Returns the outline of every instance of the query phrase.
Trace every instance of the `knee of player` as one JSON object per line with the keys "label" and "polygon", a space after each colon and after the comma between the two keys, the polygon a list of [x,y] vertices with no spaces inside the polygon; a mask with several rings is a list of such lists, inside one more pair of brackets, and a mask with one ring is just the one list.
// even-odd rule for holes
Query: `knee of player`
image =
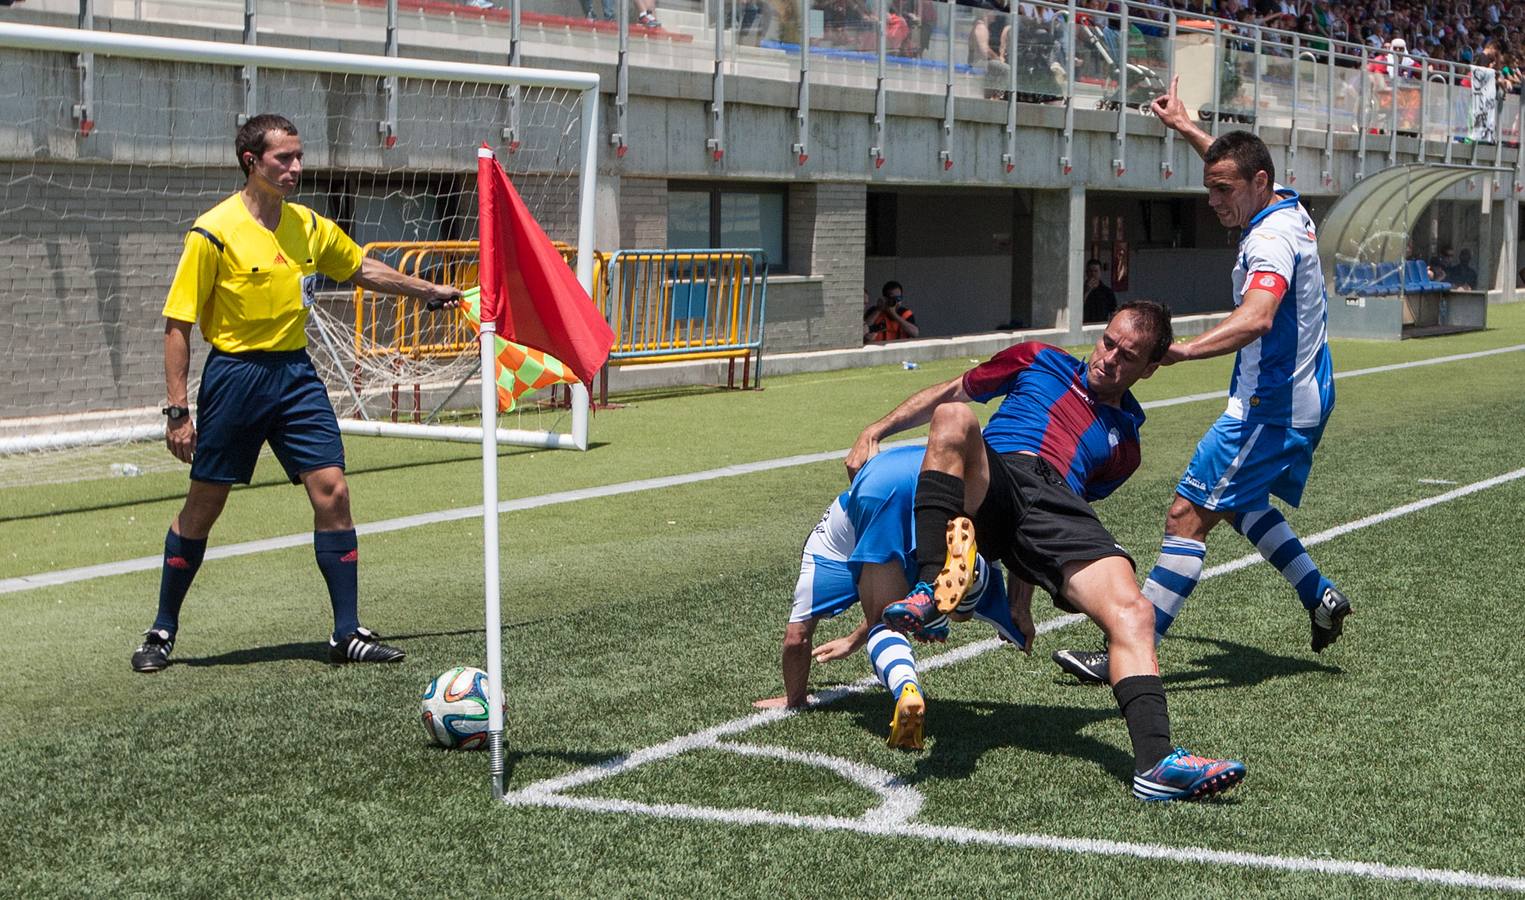
{"label": "knee of player", "polygon": [[1154,607],[1141,593],[1134,591],[1118,598],[1112,606],[1107,624],[1108,638],[1114,643],[1148,642],[1152,647],[1154,623]]}
{"label": "knee of player", "polygon": [[786,628],[783,644],[785,652],[793,652],[808,651],[812,648],[813,630],[813,622],[805,623],[790,623]]}
{"label": "knee of player", "polygon": [[314,501],[329,510],[340,511],[349,509],[350,496],[347,481],[342,478],[338,478],[324,483],[321,489],[314,494]]}
{"label": "knee of player", "polygon": [[964,433],[972,427],[978,429],[978,419],[966,403],[943,403],[934,408],[929,425],[932,433],[945,432]]}
{"label": "knee of player", "polygon": [[969,440],[980,433],[979,421],[967,405],[960,403],[944,403],[935,408],[930,421],[927,446],[929,456],[935,457],[942,453],[964,456],[970,447]]}

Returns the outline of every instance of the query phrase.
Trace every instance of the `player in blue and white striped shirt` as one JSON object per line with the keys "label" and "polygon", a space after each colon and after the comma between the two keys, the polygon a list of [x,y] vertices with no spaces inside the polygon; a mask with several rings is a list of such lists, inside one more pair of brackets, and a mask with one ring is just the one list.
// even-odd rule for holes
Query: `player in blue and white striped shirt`
{"label": "player in blue and white striped shirt", "polygon": [[[1350,601],[1321,573],[1280,511],[1270,504],[1273,494],[1295,508],[1299,505],[1315,451],[1335,402],[1333,371],[1327,337],[1327,299],[1314,225],[1295,191],[1276,185],[1274,164],[1264,142],[1246,131],[1229,132],[1215,140],[1192,122],[1172,83],[1169,93],[1151,105],[1163,123],[1181,133],[1204,159],[1209,204],[1223,225],[1242,230],[1232,281],[1235,309],[1225,320],[1191,341],[1171,346],[1163,364],[1236,353],[1227,409],[1202,438],[1176,489],[1177,496],[1168,512],[1161,553],[1142,590],[1156,608],[1156,640],[1166,632],[1202,575],[1206,535],[1221,521],[1227,521],[1291,582],[1310,617],[1312,650],[1319,652],[1340,637]],[[1085,681],[1107,682],[1108,652],[1058,651],[1053,660]]]}
{"label": "player in blue and white striped shirt", "polygon": [[[925,450],[919,447],[899,447],[880,454],[861,470],[849,489],[836,498],[806,540],[782,655],[785,696],[757,702],[758,707],[801,707],[807,703],[807,683],[812,658],[824,662],[849,656],[865,643],[876,677],[896,698],[888,744],[908,749],[921,749],[926,703],[909,641],[879,621],[885,606],[904,597],[916,572],[913,500]],[[1027,603],[1020,603],[1021,623],[1014,620],[1006,583],[999,568],[977,560],[975,583],[953,618],[977,617],[989,623],[1003,639],[1025,649],[1034,631]],[[861,603],[866,620],[848,636],[811,648],[815,625]],[[948,631],[946,619],[927,631],[930,639],[944,640]],[[1032,586],[1016,583],[1014,589],[1030,591]]]}

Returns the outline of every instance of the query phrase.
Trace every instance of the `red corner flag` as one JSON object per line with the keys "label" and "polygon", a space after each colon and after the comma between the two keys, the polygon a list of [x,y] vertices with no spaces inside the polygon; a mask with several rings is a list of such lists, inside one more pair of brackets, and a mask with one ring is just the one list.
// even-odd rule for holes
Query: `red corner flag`
{"label": "red corner flag", "polygon": [[582,382],[590,384],[608,357],[615,336],[566,262],[531,214],[488,147],[478,150],[481,310],[482,322],[497,322],[497,335],[545,352],[565,363]]}

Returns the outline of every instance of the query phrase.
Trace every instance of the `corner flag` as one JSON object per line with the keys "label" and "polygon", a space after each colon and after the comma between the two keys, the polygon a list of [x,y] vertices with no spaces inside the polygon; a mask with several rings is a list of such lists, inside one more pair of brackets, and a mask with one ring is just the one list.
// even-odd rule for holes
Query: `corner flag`
{"label": "corner flag", "polygon": [[[551,355],[564,363],[582,383],[590,383],[607,360],[615,336],[568,265],[527,208],[490,149],[484,147],[478,151],[481,307],[481,321],[496,323],[498,335]],[[591,246],[578,251],[593,252]]]}
{"label": "corner flag", "polygon": [[[498,412],[505,413],[513,410],[519,397],[558,383],[578,383],[578,377],[558,360],[548,354],[494,335],[495,380]],[[474,288],[464,293],[460,311],[474,330],[480,332],[480,289]]]}

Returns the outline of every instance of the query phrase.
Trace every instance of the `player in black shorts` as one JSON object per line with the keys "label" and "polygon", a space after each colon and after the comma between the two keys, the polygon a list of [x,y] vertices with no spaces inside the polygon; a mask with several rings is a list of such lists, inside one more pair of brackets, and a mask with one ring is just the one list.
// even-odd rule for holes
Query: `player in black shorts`
{"label": "player in black shorts", "polygon": [[[1109,638],[1114,693],[1129,729],[1135,756],[1134,795],[1145,800],[1196,799],[1225,790],[1243,779],[1246,769],[1239,761],[1198,758],[1172,746],[1166,701],[1154,653],[1153,608],[1137,587],[1132,559],[1095,516],[1088,502],[1108,496],[1139,467],[1139,430],[1145,415],[1129,389],[1156,369],[1173,339],[1168,308],[1148,301],[1133,301],[1117,309],[1087,360],[1079,360],[1058,348],[1033,342],[1014,345],[953,380],[921,390],[861,433],[845,462],[851,475],[877,452],[880,439],[930,421],[928,444],[915,498],[918,583],[907,598],[884,612],[887,625],[912,633],[955,607],[964,594],[977,545],[987,558],[1001,558],[1013,575],[1045,588],[1059,606],[1085,613],[1102,628]],[[967,401],[986,402],[999,397],[1002,401],[983,431]]]}

